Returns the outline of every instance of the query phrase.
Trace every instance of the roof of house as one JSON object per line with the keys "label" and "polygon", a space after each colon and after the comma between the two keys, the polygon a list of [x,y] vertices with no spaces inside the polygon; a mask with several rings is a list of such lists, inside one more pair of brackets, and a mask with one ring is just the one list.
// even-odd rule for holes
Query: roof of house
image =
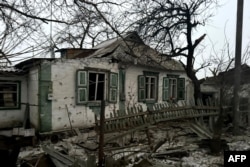
{"label": "roof of house", "polygon": [[13,66],[0,66],[0,74],[4,76],[6,76],[19,75],[23,74],[23,70],[21,70]]}
{"label": "roof of house", "polygon": [[70,59],[79,58],[83,58],[88,56],[93,53],[93,52],[97,50],[98,49],[93,49],[77,48],[62,48],[60,49],[55,51],[55,52],[59,52],[61,53],[61,57],[67,58]]}
{"label": "roof of house", "polygon": [[121,37],[115,38],[104,42],[94,47],[93,48],[93,49],[97,49],[94,53],[89,56],[90,57],[102,58],[103,57],[109,57],[118,60],[119,62],[126,63],[131,63],[157,68],[179,71],[184,71],[184,69],[181,63],[175,60],[165,56],[154,49],[151,48],[142,41],[138,34],[134,32],[131,32]]}
{"label": "roof of house", "polygon": [[[167,57],[146,45],[139,36],[136,32],[131,32],[126,34],[119,37],[108,40],[101,43],[90,49],[77,49],[73,48],[73,49],[66,48],[58,50],[57,52],[61,52],[61,55],[64,55],[65,58],[73,59],[78,58],[109,58],[123,64],[131,64],[140,65],[153,68],[174,71],[185,71],[181,63],[171,58]],[[39,64],[41,60],[53,60],[56,58],[34,58],[27,60],[14,66],[20,69],[26,69],[32,66]]]}
{"label": "roof of house", "polygon": [[45,60],[50,61],[57,59],[55,58],[30,58],[32,59],[28,59],[19,63],[15,65],[15,68],[19,69],[23,71],[26,71],[26,69],[30,69],[28,68],[33,67],[41,63],[41,61]]}
{"label": "roof of house", "polygon": [[[224,72],[219,73],[218,76],[210,77],[203,79],[202,78],[202,83],[205,84],[210,84],[208,85],[215,84],[220,84],[218,83],[222,82],[227,85],[233,85],[234,83],[234,74],[235,68],[233,68],[229,70]],[[250,83],[250,67],[246,64],[242,64],[241,67],[241,84]]]}

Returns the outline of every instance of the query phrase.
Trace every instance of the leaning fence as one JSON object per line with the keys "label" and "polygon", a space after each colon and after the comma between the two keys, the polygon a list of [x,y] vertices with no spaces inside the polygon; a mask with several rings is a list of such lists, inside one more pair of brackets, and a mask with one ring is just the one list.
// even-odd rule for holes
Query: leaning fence
{"label": "leaning fence", "polygon": [[[201,103],[197,105],[193,106],[189,105],[179,105],[171,103],[162,103],[160,104],[155,104],[152,110],[143,111],[142,106],[136,106],[127,108],[126,112],[121,113],[123,112],[115,111],[111,112],[109,118],[105,118],[103,126],[104,126],[104,132],[112,132],[117,131],[126,130],[142,126],[148,124],[153,124],[166,121],[182,119],[196,118],[205,117],[214,117],[218,115],[219,113],[219,107],[214,104],[208,105],[204,105]],[[99,120],[98,123],[99,125]]]}

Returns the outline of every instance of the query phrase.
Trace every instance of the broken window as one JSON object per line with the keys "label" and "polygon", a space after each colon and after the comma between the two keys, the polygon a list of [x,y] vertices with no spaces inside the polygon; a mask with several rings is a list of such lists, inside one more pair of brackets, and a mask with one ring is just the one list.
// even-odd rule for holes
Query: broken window
{"label": "broken window", "polygon": [[162,95],[163,101],[174,100],[184,100],[185,98],[185,79],[183,78],[178,78],[178,76],[174,76],[176,77],[164,77],[163,80],[163,97]]}
{"label": "broken window", "polygon": [[105,74],[99,73],[95,73],[89,72],[89,82],[88,80],[89,89],[88,87],[89,93],[88,100],[91,101],[93,101],[104,100],[105,90]]}
{"label": "broken window", "polygon": [[[117,100],[118,77],[118,73],[101,72],[87,71],[83,70],[79,70],[78,72],[77,70],[77,86],[76,84],[77,92],[77,104],[86,104],[87,102],[94,101],[98,101],[107,100],[107,96],[110,103],[111,102],[116,102]],[[109,78],[110,82],[106,82]],[[109,73],[109,77],[108,79],[108,75]]]}
{"label": "broken window", "polygon": [[19,108],[20,104],[19,99],[19,82],[0,82],[0,109],[14,109]]}

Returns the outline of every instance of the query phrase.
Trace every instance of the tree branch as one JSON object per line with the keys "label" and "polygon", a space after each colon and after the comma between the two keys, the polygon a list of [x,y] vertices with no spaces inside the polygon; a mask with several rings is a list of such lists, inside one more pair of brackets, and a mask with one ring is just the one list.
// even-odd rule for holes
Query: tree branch
{"label": "tree branch", "polygon": [[6,54],[0,49],[0,55],[1,55],[7,60],[9,64],[12,64],[10,60],[8,58]]}
{"label": "tree branch", "polygon": [[51,19],[44,18],[32,15],[30,15],[17,9],[13,6],[7,5],[9,4],[0,3],[0,7],[2,8],[6,8],[22,15],[29,18],[33,19],[40,20],[45,23],[48,24],[48,22],[54,22],[66,24],[70,24],[68,23],[63,21]]}
{"label": "tree branch", "polygon": [[201,41],[205,38],[206,34],[203,34],[200,38],[196,39],[193,45],[193,48],[196,48]]}

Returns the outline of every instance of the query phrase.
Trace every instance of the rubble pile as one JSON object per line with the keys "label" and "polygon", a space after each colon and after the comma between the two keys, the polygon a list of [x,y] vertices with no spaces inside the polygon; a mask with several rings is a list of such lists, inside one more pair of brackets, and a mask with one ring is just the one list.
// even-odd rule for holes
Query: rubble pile
{"label": "rubble pile", "polygon": [[[106,142],[103,149],[104,150],[105,160],[103,166],[112,167],[145,167],[150,166],[165,167],[169,166],[198,167],[204,167],[211,166],[216,167],[223,166],[223,151],[216,155],[212,154],[208,147],[201,147],[202,139],[197,135],[188,127],[189,123],[180,123],[174,122],[174,123],[154,125],[155,126],[150,127],[147,134],[145,130],[141,130],[130,133],[125,133],[121,136],[121,132],[117,132],[106,134],[104,138]],[[71,136],[65,136],[65,138],[58,138],[58,141],[50,140],[40,141],[38,146],[32,147],[28,147],[22,148],[18,158],[18,163],[20,167],[32,166],[41,167],[45,167],[49,166],[56,167],[72,166],[87,167],[95,167],[98,163],[98,147],[99,135],[93,130],[83,132],[78,129],[75,129],[75,135]],[[244,136],[236,136],[229,135],[221,137],[227,142],[229,150],[250,150],[250,132],[248,128]],[[148,137],[150,138],[151,143],[149,142]]]}

